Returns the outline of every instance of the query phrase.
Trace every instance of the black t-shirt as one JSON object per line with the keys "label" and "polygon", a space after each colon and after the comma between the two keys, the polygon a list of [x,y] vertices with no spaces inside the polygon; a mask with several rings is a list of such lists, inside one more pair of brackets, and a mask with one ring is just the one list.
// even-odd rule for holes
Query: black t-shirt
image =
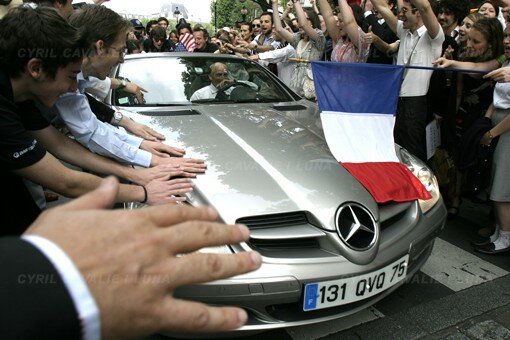
{"label": "black t-shirt", "polygon": [[5,194],[3,202],[0,206],[0,215],[2,219],[0,230],[0,236],[9,235],[19,235],[33,222],[40,212],[39,208],[28,191],[22,179],[12,172],[36,164],[45,156],[47,150],[26,130],[40,130],[50,125],[39,112],[33,102],[14,103],[12,87],[8,75],[0,70],[0,175],[3,193]]}
{"label": "black t-shirt", "polygon": [[194,52],[212,53],[213,53],[218,50],[218,46],[215,44],[207,42],[205,45],[203,50],[200,50],[196,48],[195,47]]}
{"label": "black t-shirt", "polygon": [[143,48],[146,53],[155,52],[173,52],[176,46],[174,42],[167,39],[164,42],[160,50],[157,49],[154,44],[152,39],[150,38],[149,38],[143,41]]}

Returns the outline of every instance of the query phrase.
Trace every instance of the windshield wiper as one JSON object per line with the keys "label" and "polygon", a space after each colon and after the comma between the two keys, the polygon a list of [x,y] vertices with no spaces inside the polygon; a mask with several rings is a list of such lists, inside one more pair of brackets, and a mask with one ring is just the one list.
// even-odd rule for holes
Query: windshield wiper
{"label": "windshield wiper", "polygon": [[159,107],[174,106],[189,106],[192,104],[190,103],[150,103],[148,104],[143,105],[146,106],[155,106]]}

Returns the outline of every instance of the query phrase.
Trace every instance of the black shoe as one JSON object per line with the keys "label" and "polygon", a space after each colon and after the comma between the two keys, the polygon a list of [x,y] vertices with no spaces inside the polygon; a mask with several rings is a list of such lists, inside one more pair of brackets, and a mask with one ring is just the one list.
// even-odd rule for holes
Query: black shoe
{"label": "black shoe", "polygon": [[510,251],[510,246],[500,249],[496,250],[495,247],[494,243],[490,242],[488,244],[476,247],[474,249],[479,252],[487,254],[495,254],[502,253]]}
{"label": "black shoe", "polygon": [[456,217],[457,216],[459,212],[459,208],[457,207],[452,206],[447,208],[448,218],[448,219],[452,219]]}
{"label": "black shoe", "polygon": [[473,247],[477,247],[486,245],[490,243],[491,243],[491,241],[490,237],[479,237],[475,240],[470,242],[470,243]]}

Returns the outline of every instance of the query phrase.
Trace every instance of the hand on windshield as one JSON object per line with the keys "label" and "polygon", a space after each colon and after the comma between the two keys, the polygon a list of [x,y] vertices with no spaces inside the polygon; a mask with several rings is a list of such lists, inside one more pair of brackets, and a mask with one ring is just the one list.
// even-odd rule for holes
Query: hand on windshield
{"label": "hand on windshield", "polygon": [[145,103],[144,102],[143,96],[143,92],[147,93],[148,91],[145,89],[136,84],[131,82],[127,82],[125,87],[123,90],[126,92],[136,95],[138,103],[141,104]]}

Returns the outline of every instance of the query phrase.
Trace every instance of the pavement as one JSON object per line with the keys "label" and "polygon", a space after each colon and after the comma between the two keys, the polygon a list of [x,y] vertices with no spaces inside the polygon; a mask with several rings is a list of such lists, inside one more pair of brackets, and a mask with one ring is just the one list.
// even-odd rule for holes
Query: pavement
{"label": "pavement", "polygon": [[[510,254],[492,255],[482,255],[467,249],[466,245],[480,227],[491,224],[489,205],[473,203],[465,199],[461,206],[459,216],[448,222],[443,234],[436,244],[455,244],[463,254],[463,264],[474,263],[470,256],[487,261],[479,267],[486,272],[486,281],[462,287],[462,279],[458,282],[450,277],[444,282],[436,274],[432,276],[440,282],[456,292],[452,294],[435,289],[437,296],[427,294],[421,302],[401,309],[396,313],[379,318],[336,333],[325,336],[319,339],[453,339],[457,340],[470,339],[485,339],[489,340],[510,339],[510,261]],[[466,266],[459,265],[457,269],[465,271],[464,282],[472,270]],[[420,273],[411,280],[411,284],[401,288],[412,290],[412,281],[426,274]],[[501,269],[501,275],[496,278],[488,278],[494,273],[494,268]],[[413,295],[405,291],[399,293],[406,297]],[[392,299],[390,304],[399,304],[398,299]],[[455,257],[450,250],[446,256]],[[379,309],[384,311],[384,306],[375,305]],[[426,266],[421,270],[426,273]]]}

